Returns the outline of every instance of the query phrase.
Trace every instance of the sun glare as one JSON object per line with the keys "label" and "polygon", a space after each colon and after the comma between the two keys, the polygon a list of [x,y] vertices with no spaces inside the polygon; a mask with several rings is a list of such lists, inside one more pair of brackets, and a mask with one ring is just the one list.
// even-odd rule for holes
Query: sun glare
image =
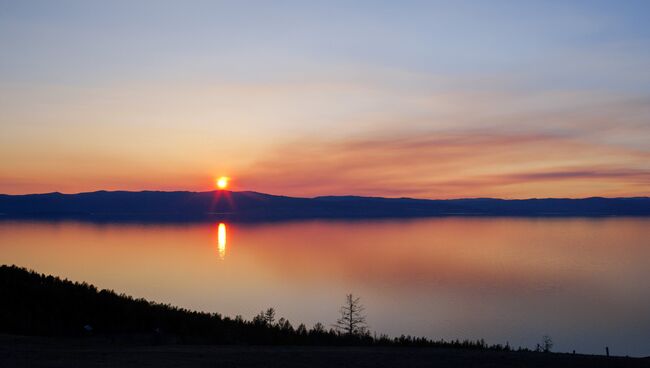
{"label": "sun glare", "polygon": [[229,178],[227,177],[221,177],[217,179],[216,184],[219,189],[226,189],[228,185]]}

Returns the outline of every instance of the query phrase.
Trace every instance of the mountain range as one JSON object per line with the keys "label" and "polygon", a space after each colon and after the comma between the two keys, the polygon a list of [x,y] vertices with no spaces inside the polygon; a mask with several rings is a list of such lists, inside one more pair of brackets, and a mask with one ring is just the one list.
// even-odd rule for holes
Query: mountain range
{"label": "mountain range", "polygon": [[222,218],[251,219],[324,218],[393,218],[439,216],[650,216],[650,197],[612,198],[597,197],[578,199],[548,198],[544,199],[524,199],[510,200],[487,198],[453,199],[443,200],[349,196],[326,196],[310,198],[289,197],[246,191],[239,192],[227,191],[194,192],[180,191],[168,192],[158,191],[98,191],[85,193],[71,194],[54,193],[19,195],[0,195],[0,218],[29,218],[74,217],[104,219],[132,218],[151,219],[158,218],[181,219],[207,219]]}

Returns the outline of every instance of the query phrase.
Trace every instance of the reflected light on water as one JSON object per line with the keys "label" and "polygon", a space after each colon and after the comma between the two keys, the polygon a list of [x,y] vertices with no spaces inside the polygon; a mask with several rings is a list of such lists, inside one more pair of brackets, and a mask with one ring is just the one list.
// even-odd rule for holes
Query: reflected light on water
{"label": "reflected light on water", "polygon": [[217,236],[218,250],[219,257],[222,261],[225,257],[226,249],[226,225],[223,223],[219,223]]}
{"label": "reflected light on water", "polygon": [[[650,218],[479,218],[451,217],[403,220],[359,221],[234,222],[125,224],[66,221],[0,221],[0,264],[17,265],[159,302],[250,319],[270,304],[293,322],[309,324],[336,322],[341,298],[352,291],[363,299],[373,331],[396,336],[403,334],[449,339],[482,338],[489,342],[534,348],[544,334],[550,335],[556,343],[553,350],[599,353],[616,337],[615,355],[650,355],[650,288],[640,280],[650,279],[650,245]],[[226,261],[226,235],[230,241]]]}

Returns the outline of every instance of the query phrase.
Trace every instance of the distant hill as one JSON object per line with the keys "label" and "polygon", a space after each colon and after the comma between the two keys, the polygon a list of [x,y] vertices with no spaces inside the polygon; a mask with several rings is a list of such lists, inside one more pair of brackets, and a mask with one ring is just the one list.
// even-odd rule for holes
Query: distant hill
{"label": "distant hill", "polygon": [[465,216],[650,216],[650,197],[620,198],[542,199],[507,200],[486,198],[441,200],[347,196],[329,196],[310,198],[285,197],[254,192],[212,191],[208,192],[171,192],[149,191],[136,192],[120,191],[98,191],[89,193],[69,194],[54,193],[22,195],[0,195],[0,218],[33,217],[77,217],[102,219],[121,218],[138,218],[145,219],[164,218],[193,220],[225,217],[243,219],[330,218],[391,218],[459,215]]}

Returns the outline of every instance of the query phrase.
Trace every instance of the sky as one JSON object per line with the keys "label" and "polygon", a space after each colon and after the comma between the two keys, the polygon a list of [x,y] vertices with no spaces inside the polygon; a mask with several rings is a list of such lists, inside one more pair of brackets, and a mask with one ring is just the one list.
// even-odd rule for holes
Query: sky
{"label": "sky", "polygon": [[260,1],[0,1],[0,193],[81,192],[99,190],[213,190],[216,177],[230,176],[232,189],[296,196],[343,195],[436,198],[483,197],[520,198],[545,197],[650,196],[650,4],[646,1]]}

